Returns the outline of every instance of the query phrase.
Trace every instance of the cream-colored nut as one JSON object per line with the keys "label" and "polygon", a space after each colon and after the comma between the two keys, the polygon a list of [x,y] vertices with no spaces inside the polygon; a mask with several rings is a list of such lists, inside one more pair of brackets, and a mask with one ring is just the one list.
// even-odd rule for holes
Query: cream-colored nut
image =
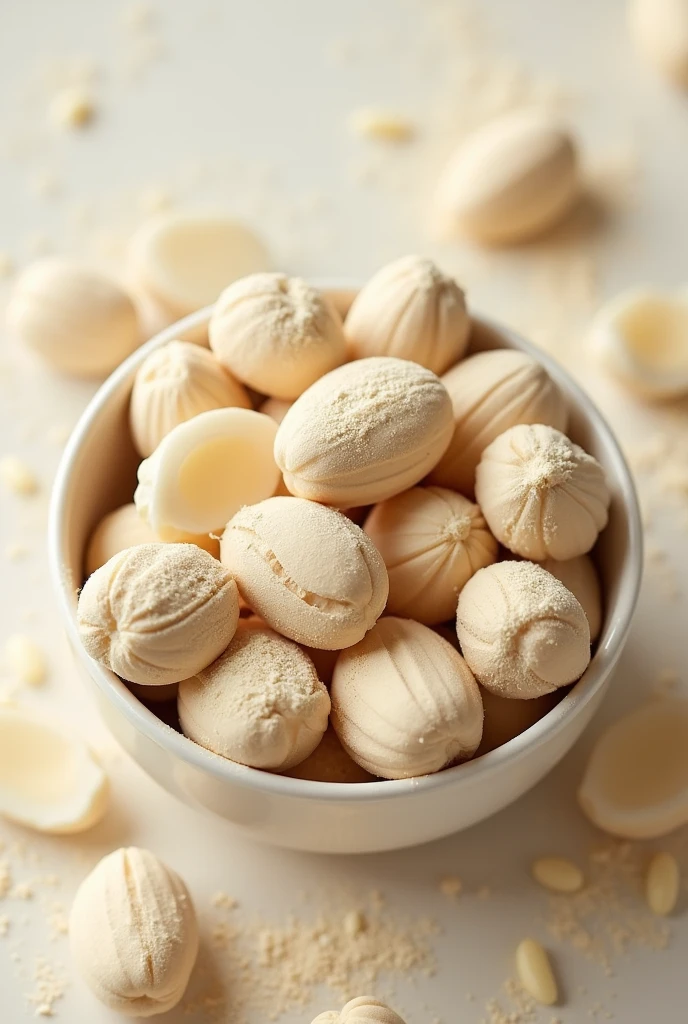
{"label": "cream-colored nut", "polygon": [[542,561],[548,558],[567,560],[588,552],[596,542],[599,532],[607,525],[610,494],[603,469],[598,461],[556,429],[541,424],[513,426],[490,444],[484,451],[476,473],[476,497],[492,533],[509,550],[526,558]]}
{"label": "cream-colored nut", "polygon": [[430,259],[410,255],[383,266],[362,289],[354,300],[344,325],[350,356],[355,359],[372,356],[391,356],[414,361],[440,375],[463,356],[468,343],[470,323],[463,292],[454,278],[444,275]]}
{"label": "cream-colored nut", "polygon": [[659,852],[653,856],[648,866],[645,881],[645,892],[647,903],[654,914],[661,916],[668,916],[675,909],[680,893],[680,870],[677,860],[672,854],[665,852]]}
{"label": "cream-colored nut", "polygon": [[388,357],[373,357],[352,362],[333,371],[318,381],[294,403],[279,428],[275,444],[275,457],[290,491],[298,496],[343,508],[350,508],[382,501],[415,485],[433,468],[447,448],[453,429],[451,403],[446,389],[432,372],[411,362]]}
{"label": "cream-colored nut", "polygon": [[295,399],[319,378],[342,363],[346,357],[346,344],[339,315],[324,295],[299,278],[279,273],[262,273],[244,278],[227,287],[218,300],[209,324],[210,346],[220,362],[240,380],[262,393],[286,400]]}
{"label": "cream-colored nut", "polygon": [[354,134],[377,141],[398,143],[407,141],[414,135],[414,125],[409,119],[395,112],[381,108],[368,107],[354,110],[349,117],[349,127]]}
{"label": "cream-colored nut", "polygon": [[375,777],[356,763],[343,748],[333,728],[329,726],[315,750],[303,761],[285,773],[290,777],[318,782],[354,784],[374,781]]}
{"label": "cream-colored nut", "polygon": [[554,226],[568,212],[579,193],[580,185],[576,148],[572,137],[556,120],[532,111],[517,111],[500,116],[480,128],[461,144],[449,161],[440,179],[436,195],[437,212],[454,229],[476,241],[489,244],[505,244],[521,242]]}
{"label": "cream-colored nut", "polygon": [[[141,518],[134,503],[130,503],[108,513],[99,523],[90,538],[85,559],[85,575],[89,576],[115,555],[127,548],[146,543],[154,543],[158,539],[148,524]],[[195,544],[216,558],[219,558],[219,540],[209,535],[180,534],[176,539],[178,542]]]}
{"label": "cream-colored nut", "polygon": [[642,287],[623,292],[610,301],[596,314],[590,332],[590,347],[604,368],[634,392],[651,399],[671,398],[688,393],[688,294],[681,292],[674,293],[656,288]]}
{"label": "cream-colored nut", "polygon": [[245,627],[240,623],[234,638],[220,658],[194,677],[183,681],[179,686],[178,709],[182,732],[202,746],[226,758],[251,767],[277,771],[289,769],[307,758],[318,745],[327,727],[331,701],[326,688],[319,680],[312,662],[299,646],[268,628]]}
{"label": "cream-colored nut", "polygon": [[600,583],[596,567],[589,555],[582,555],[565,561],[550,558],[541,563],[543,567],[563,583],[582,605],[589,623],[591,644],[595,641],[600,633],[602,621],[602,599]]}
{"label": "cream-colored nut", "polygon": [[567,894],[571,894],[577,892],[583,887],[584,879],[583,873],[579,867],[569,859],[560,857],[543,857],[535,860],[530,867],[534,879],[543,887],[553,892]]}
{"label": "cream-colored nut", "polygon": [[206,667],[222,653],[234,635],[239,617],[238,594],[234,580],[218,561],[194,544],[141,544],[121,552],[90,576],[80,593],[77,612],[78,628],[83,645],[90,656],[128,681],[145,685],[157,685],[179,682]]}
{"label": "cream-colored nut", "polygon": [[134,286],[164,310],[169,320],[175,320],[214,303],[226,285],[246,275],[267,269],[269,258],[261,240],[246,226],[220,213],[194,213],[171,211],[149,220],[140,227],[131,240],[128,259],[130,280]]}
{"label": "cream-colored nut", "polygon": [[233,379],[208,350],[189,342],[175,340],[153,351],[141,365],[135,376],[130,403],[130,427],[136,448],[144,458],[150,456],[162,440],[174,427],[206,411],[228,407],[252,408],[249,397],[242,385]]}
{"label": "cream-colored nut", "polygon": [[272,398],[268,398],[259,406],[259,411],[275,420],[276,423],[280,424],[293,403],[293,402],[282,399]]}
{"label": "cream-colored nut", "polygon": [[558,998],[558,991],[556,982],[547,953],[540,943],[533,939],[527,938],[520,942],[516,951],[516,967],[518,978],[524,989],[539,1003],[543,1005],[554,1005]]}
{"label": "cream-colored nut", "polygon": [[168,1011],[179,1003],[187,986],[198,953],[199,937],[196,916],[190,895],[180,876],[147,850],[132,847],[118,849],[102,859],[80,885],[72,906],[69,922],[70,950],[75,967],[95,995],[109,1008],[131,1017],[148,1017]]}
{"label": "cream-colored nut", "polygon": [[127,548],[146,543],[153,543],[156,539],[155,534],[139,515],[134,504],[131,503],[120,507],[107,514],[100,522],[91,536],[88,544],[85,561],[85,572],[88,577],[115,555]]}
{"label": "cream-colored nut", "polygon": [[108,806],[109,788],[107,776],[86,745],[81,739],[31,709],[0,708],[0,814],[23,825],[46,833],[71,834],[86,830],[102,819]]}
{"label": "cream-colored nut", "polygon": [[57,370],[79,377],[101,377],[106,375],[135,350],[141,340],[136,312],[131,299],[115,282],[97,272],[65,259],[52,257],[38,261],[30,265],[18,278],[7,311],[8,327],[19,339]]}
{"label": "cream-colored nut", "polygon": [[[501,696],[481,686],[484,713],[483,734],[476,756],[480,756],[501,746],[523,733],[551,711],[562,697],[561,690],[526,700],[522,700]],[[456,630],[454,636],[456,640]]]}
{"label": "cream-colored nut", "polygon": [[243,508],[228,524],[221,539],[221,560],[232,574],[246,603],[274,629],[297,642],[313,647],[335,650],[351,646],[361,640],[383,611],[388,593],[387,573],[381,557],[368,537],[344,515],[322,505],[291,497],[273,497],[256,505]]}
{"label": "cream-colored nut", "polygon": [[332,723],[343,746],[356,762],[372,774],[389,779],[411,778],[435,772],[472,756],[479,745],[482,733],[483,709],[478,685],[461,655],[434,631],[412,620],[384,616],[359,644],[341,653],[336,664],[331,689]]}
{"label": "cream-colored nut", "polygon": [[471,498],[474,492],[476,467],[485,448],[509,427],[524,423],[543,423],[565,431],[568,419],[568,409],[563,395],[542,365],[526,354],[518,351],[505,349],[478,353],[464,360],[443,376],[442,381],[451,397],[454,420],[454,434],[445,453],[428,478],[432,483],[458,490]]}
{"label": "cream-colored nut", "polygon": [[479,569],[494,562],[497,556],[498,544],[489,531],[478,506],[456,492],[436,487],[415,487],[375,506],[366,520],[364,528],[383,558],[389,574],[389,593],[387,612],[410,618],[429,625],[445,622],[454,616],[459,592],[471,576]]}
{"label": "cream-colored nut", "polygon": [[252,504],[272,495],[277,487],[280,475],[273,456],[273,447],[278,425],[269,417],[249,409],[227,408],[205,412],[175,427],[167,434],[151,456],[140,464],[138,471],[139,483],[134,498],[138,512],[161,540],[172,541],[182,539],[184,534],[219,534],[227,522],[242,506]]}
{"label": "cream-colored nut", "polygon": [[643,839],[660,837],[688,823],[688,701],[680,698],[664,698],[647,704],[616,722],[602,734],[595,745],[578,792],[578,800],[584,812],[595,825],[613,835],[631,839]]}
{"label": "cream-colored nut", "polygon": [[373,997],[367,996],[360,996],[349,1001],[340,1012],[334,1011],[326,1011],[320,1014],[313,1020],[312,1024],[405,1024],[401,1017],[386,1005]]}
{"label": "cream-colored nut", "polygon": [[504,561],[478,571],[466,584],[459,597],[457,616],[457,633],[464,658],[480,683],[486,688],[503,697],[527,699],[539,697],[577,680],[584,672],[590,660],[589,623],[579,602],[556,578],[536,564],[528,562]]}
{"label": "cream-colored nut", "polygon": [[684,89],[688,88],[688,8],[684,0],[632,0],[629,9],[629,25],[632,38],[639,52],[663,75],[674,84]]}

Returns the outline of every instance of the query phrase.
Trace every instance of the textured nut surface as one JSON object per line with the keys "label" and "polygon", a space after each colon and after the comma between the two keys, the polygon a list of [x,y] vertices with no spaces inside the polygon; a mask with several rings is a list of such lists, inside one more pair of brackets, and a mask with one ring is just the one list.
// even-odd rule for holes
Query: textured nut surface
{"label": "textured nut surface", "polygon": [[340,1012],[334,1011],[326,1011],[315,1018],[312,1024],[404,1024],[402,1018],[385,1004],[370,996],[360,996],[349,1001]]}
{"label": "textured nut surface", "polygon": [[450,396],[436,375],[414,363],[389,357],[375,357],[355,361],[333,371],[319,380],[295,402],[280,425],[275,443],[275,457],[290,491],[298,496],[343,508],[365,505],[384,500],[418,483],[435,465],[447,447],[453,430]]}
{"label": "textured nut surface", "polygon": [[228,287],[219,298],[209,324],[209,345],[221,363],[239,379],[264,394],[283,399],[295,399],[321,376],[341,364],[346,356],[346,344],[339,315],[328,299],[301,279],[278,273],[262,273],[243,278]]}
{"label": "textured nut surface", "polygon": [[221,541],[221,558],[236,580],[241,594],[252,609],[277,631],[296,641],[313,647],[335,650],[350,646],[360,640],[374,624],[384,607],[388,592],[388,577],[382,558],[364,532],[341,513],[312,502],[291,497],[273,497],[256,505],[243,508],[228,524]]}
{"label": "textured nut surface", "polygon": [[431,773],[472,756],[479,744],[482,732],[483,710],[479,689],[464,659],[451,645],[431,629],[411,620],[384,616],[360,643],[341,653],[336,664],[331,687],[332,723],[343,746],[356,762],[372,774],[391,779],[410,778]]}
{"label": "textured nut surface", "polygon": [[227,646],[235,632],[239,615],[237,587],[229,572],[212,556],[193,544],[142,544],[122,551],[90,576],[80,593],[77,612],[78,629],[83,645],[90,656],[126,680],[145,685],[157,685],[177,682],[197,673],[217,658]]}
{"label": "textured nut surface", "polygon": [[195,911],[188,891],[180,877],[148,850],[123,847],[103,858],[79,887],[70,913],[69,930],[71,954],[76,968],[97,997],[111,1009],[132,1017],[147,1017],[166,1012],[177,1004],[183,996],[197,956],[199,940]]}
{"label": "textured nut surface", "polygon": [[386,610],[392,614],[410,617],[428,625],[445,622],[454,616],[459,592],[471,576],[479,569],[495,561],[498,547],[477,505],[453,491],[436,487],[415,487],[375,506],[365,521],[364,528],[380,552],[388,570],[390,591]]}
{"label": "textured nut surface", "polygon": [[583,871],[576,864],[567,858],[555,857],[543,857],[535,860],[531,866],[531,872],[535,880],[543,887],[553,892],[568,894],[577,892],[583,887],[584,881]]}
{"label": "textured nut surface", "polygon": [[469,580],[459,596],[457,615],[457,632],[464,658],[480,683],[500,696],[527,699],[539,697],[579,679],[590,661],[589,626],[583,609],[576,599],[556,578],[534,563],[505,561],[482,569]]}
{"label": "textured nut surface", "polygon": [[552,227],[570,209],[579,191],[578,161],[573,139],[564,128],[553,119],[531,111],[517,111],[496,118],[477,130],[461,144],[449,161],[440,179],[435,200],[439,211],[463,234],[482,243],[502,244],[522,241]]}
{"label": "textured nut surface", "polygon": [[454,279],[442,273],[431,260],[417,256],[407,256],[386,265],[373,276],[357,295],[345,320],[344,329],[352,359],[374,356],[391,356],[414,361],[440,375],[463,356],[468,342],[470,323],[462,290]]}
{"label": "textured nut surface", "polygon": [[540,943],[533,939],[527,938],[520,942],[516,951],[516,967],[519,980],[527,992],[539,1003],[543,1005],[553,1005],[557,1002],[558,991],[556,982],[547,953]]}
{"label": "textured nut surface", "polygon": [[151,455],[163,438],[177,425],[209,410],[232,406],[251,409],[250,399],[243,386],[232,378],[207,349],[188,342],[175,340],[153,351],[140,366],[135,376],[130,403],[130,427],[137,450],[145,458]]}
{"label": "textured nut surface", "polygon": [[563,583],[582,605],[589,623],[591,643],[595,641],[600,633],[602,621],[602,595],[599,577],[594,563],[589,555],[582,555],[575,558],[563,561],[554,559],[548,559],[541,563],[543,567]]}
{"label": "textured nut surface", "polygon": [[57,370],[79,377],[100,377],[108,374],[138,346],[140,339],[136,311],[130,298],[115,282],[97,272],[67,260],[55,257],[34,262],[18,278],[7,312],[8,325],[13,333]]}
{"label": "textured nut surface", "polygon": [[266,627],[244,626],[240,623],[234,638],[221,656],[206,669],[179,684],[178,711],[183,732],[202,746],[236,762],[257,768],[279,771],[289,769],[309,756],[318,745],[327,727],[330,705],[327,689],[319,680],[312,662],[299,646]]}
{"label": "textured nut surface", "polygon": [[654,914],[661,916],[668,916],[675,908],[679,897],[681,880],[678,862],[672,854],[665,852],[659,852],[652,857],[648,866],[645,881],[645,892],[647,903]]}
{"label": "textured nut surface", "polygon": [[588,552],[593,546],[599,533],[607,525],[610,494],[604,472],[598,461],[556,429],[540,424],[515,426],[503,433],[484,450],[476,474],[476,497],[492,533],[509,550],[526,558],[542,561],[548,558],[567,560]]}
{"label": "textured nut surface", "polygon": [[483,451],[497,437],[510,427],[524,423],[543,423],[565,431],[568,418],[568,408],[563,394],[542,365],[526,354],[518,351],[505,349],[478,353],[469,357],[447,372],[441,379],[451,398],[454,420],[453,436],[445,453],[430,475],[432,483],[458,490],[470,497],[474,494],[475,471]]}

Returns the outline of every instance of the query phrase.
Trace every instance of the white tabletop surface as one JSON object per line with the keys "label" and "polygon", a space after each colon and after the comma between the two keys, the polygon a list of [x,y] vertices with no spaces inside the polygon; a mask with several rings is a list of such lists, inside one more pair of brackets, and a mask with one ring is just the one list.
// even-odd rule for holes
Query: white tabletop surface
{"label": "white tabletop surface", "polygon": [[[490,0],[476,5],[479,17],[458,2],[270,0],[123,5],[112,0],[29,0],[4,5],[0,23],[0,248],[20,267],[41,251],[74,252],[116,266],[128,234],[158,192],[179,206],[221,204],[261,230],[279,267],[304,274],[365,277],[386,259],[413,250],[434,255],[465,283],[472,305],[526,330],[580,372],[603,406],[622,439],[630,448],[664,430],[679,447],[687,422],[682,407],[659,410],[640,405],[597,375],[585,358],[585,325],[599,300],[626,285],[650,280],[670,286],[685,284],[687,103],[637,60],[625,32],[625,3]],[[0,645],[10,633],[26,632],[43,647],[50,665],[49,679],[41,688],[17,687],[4,669],[0,689],[77,722],[104,756],[114,784],[113,810],[102,824],[82,838],[49,840],[0,822],[0,835],[16,888],[1,900],[0,1022],[18,1024],[36,1012],[37,963],[64,994],[52,1004],[55,1017],[71,1024],[104,1024],[120,1018],[100,1006],[71,971],[62,915],[89,863],[120,844],[149,846],[183,874],[202,913],[206,968],[215,892],[224,889],[239,901],[237,922],[259,913],[278,925],[292,908],[309,918],[324,893],[349,889],[348,906],[364,905],[371,890],[381,889],[391,918],[435,917],[442,931],[429,941],[438,962],[434,977],[387,978],[411,1024],[498,1021],[497,1010],[484,1008],[512,973],[516,941],[532,933],[551,948],[563,991],[562,1006],[524,1019],[571,1022],[613,1018],[628,1024],[685,1020],[688,926],[685,894],[671,922],[668,948],[656,952],[631,941],[627,955],[613,957],[612,976],[568,941],[553,938],[547,930],[548,898],[528,877],[531,858],[547,852],[567,853],[590,870],[589,851],[607,842],[581,816],[573,797],[591,742],[604,725],[652,692],[662,673],[682,673],[686,661],[684,576],[688,555],[681,495],[654,503],[650,562],[635,623],[609,698],[583,741],[543,783],[514,806],[472,830],[418,850],[356,858],[323,858],[260,848],[233,837],[227,827],[180,805],[141,773],[108,739],[76,678],[51,595],[44,549],[47,501],[62,442],[94,388],[51,376],[4,338],[0,352],[0,453],[21,456],[41,478],[40,495],[30,500],[0,495]],[[578,130],[587,168],[605,198],[546,243],[488,256],[435,238],[429,211],[432,186],[446,154],[468,126],[518,98],[554,103]],[[77,66],[93,65],[97,118],[81,133],[57,132],[46,118],[49,99]],[[347,123],[352,109],[379,104],[409,116],[418,127],[415,140],[401,147],[352,136]],[[642,865],[649,849],[686,847],[679,836],[630,850],[631,864]],[[460,875],[465,892],[453,903],[437,887],[443,875]],[[206,1010],[182,1008],[162,1019],[202,1024]],[[630,894],[624,927],[644,911],[640,897]],[[319,1011],[342,1002],[324,988],[312,1009]],[[282,1019],[307,1024],[316,1013],[293,1008]],[[6,547],[25,544],[27,556],[12,561]],[[222,976],[228,952],[211,953]],[[232,991],[220,1020],[232,1020]]]}

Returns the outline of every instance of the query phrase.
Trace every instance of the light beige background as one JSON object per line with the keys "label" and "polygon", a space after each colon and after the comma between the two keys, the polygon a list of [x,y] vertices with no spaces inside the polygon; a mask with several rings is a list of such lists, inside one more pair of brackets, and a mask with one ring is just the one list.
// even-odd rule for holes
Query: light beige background
{"label": "light beige background", "polygon": [[[310,1],[159,3],[147,28],[142,7],[110,2],[27,0],[0,13],[0,247],[20,266],[40,250],[74,251],[117,268],[127,234],[161,191],[181,206],[197,200],[226,206],[261,229],[280,267],[305,274],[363,277],[388,258],[414,249],[434,255],[465,282],[473,306],[530,331],[584,377],[631,450],[662,429],[679,445],[687,422],[681,409],[653,411],[637,405],[595,374],[585,359],[584,326],[598,299],[624,285],[653,280],[671,286],[685,283],[688,206],[685,200],[686,100],[672,92],[636,59],[625,33],[623,3],[489,0],[474,18],[460,4],[354,0],[341,4]],[[148,845],[183,873],[208,921],[210,896],[220,888],[238,897],[246,913],[264,912],[277,921],[298,901],[296,893],[345,885],[361,896],[380,887],[393,913],[431,914],[441,923],[438,974],[414,986],[399,983],[398,1000],[414,1024],[435,1019],[474,1024],[510,972],[513,946],[526,933],[544,938],[545,897],[528,879],[530,858],[554,850],[584,859],[599,838],[576,810],[574,793],[590,743],[601,727],[651,691],[661,671],[685,666],[685,511],[661,495],[653,516],[652,558],[634,629],[610,696],[592,730],[554,774],[520,803],[470,832],[416,851],[356,859],[325,859],[257,848],[233,839],[226,827],[179,806],[117,752],[94,717],[72,669],[49,590],[44,540],[47,500],[64,433],[75,420],[93,388],[49,376],[3,338],[0,354],[0,453],[21,455],[41,476],[41,495],[32,501],[0,496],[0,642],[13,631],[27,632],[46,649],[52,671],[44,688],[20,696],[80,723],[107,759],[114,783],[114,810],[104,824],[81,840],[42,840],[0,823],[0,841],[27,841],[24,861],[12,853],[16,881],[56,873],[55,889],[37,882],[35,899],[0,901],[12,924],[0,944],[0,1020],[14,1024],[31,1017],[36,957],[45,956],[70,982],[54,1013],[71,1024],[114,1022],[70,974],[65,937],[50,938],[50,902],[67,903],[87,863],[118,844]],[[587,165],[607,197],[548,242],[489,257],[431,237],[428,208],[433,181],[450,146],[471,123],[520,96],[555,102],[580,132]],[[567,1024],[610,1013],[625,1024],[684,1019],[687,934],[685,893],[668,951],[636,951],[617,961],[612,979],[567,946],[553,944],[567,1002],[555,1014]],[[76,136],[53,131],[45,114],[50,99],[77,59],[94,63],[98,117],[91,128]],[[399,149],[352,137],[346,125],[351,110],[380,103],[410,116],[418,126],[417,141]],[[445,874],[460,874],[467,894],[452,905],[437,890]],[[3,553],[8,544],[27,545],[28,557],[10,562]],[[164,1019],[201,1024],[202,1017],[177,1012]],[[285,1017],[288,1023],[311,1020],[306,1011]],[[474,895],[484,885],[493,892],[487,901]],[[13,689],[5,672],[0,689]]]}

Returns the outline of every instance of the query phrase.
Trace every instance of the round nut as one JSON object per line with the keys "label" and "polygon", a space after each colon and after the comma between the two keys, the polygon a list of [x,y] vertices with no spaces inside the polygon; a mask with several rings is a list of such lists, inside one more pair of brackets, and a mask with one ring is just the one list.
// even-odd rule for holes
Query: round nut
{"label": "round nut", "polygon": [[117,850],[103,858],[80,885],[73,904],[69,921],[69,942],[73,961],[82,977],[97,997],[109,1008],[132,1017],[147,1017],[166,1012],[178,1004],[184,993],[198,953],[199,937],[195,912],[188,890],[180,877],[149,851],[135,847]]}
{"label": "round nut", "polygon": [[487,689],[503,697],[528,699],[539,697],[578,680],[590,662],[590,636],[588,622],[580,603],[557,579],[540,566],[530,562],[504,561],[478,571],[468,582],[459,596],[457,615],[457,633],[464,658],[480,683]]}
{"label": "round nut", "polygon": [[411,778],[435,772],[472,756],[479,745],[482,733],[483,711],[479,688],[464,659],[450,644],[428,627],[407,619],[383,617],[361,642],[341,653],[336,664],[331,688],[332,723],[343,746],[355,761],[372,774],[389,779]]}
{"label": "round nut", "polygon": [[237,586],[227,570],[213,557],[195,545],[154,543],[136,546],[120,552],[89,577],[79,596],[77,620],[82,643],[90,656],[126,680],[144,685],[159,685],[177,682],[195,674],[216,659],[228,645],[236,630],[239,614]]}
{"label": "round nut", "polygon": [[235,578],[242,596],[250,607],[278,632],[300,643],[329,650],[342,649],[358,642],[373,625],[384,608],[388,592],[388,577],[383,561],[369,538],[343,514],[315,503],[291,497],[274,497],[255,505],[245,507],[230,520],[221,539],[221,560]]}
{"label": "round nut", "polygon": [[222,367],[208,350],[189,342],[175,340],[153,351],[140,366],[135,376],[130,403],[130,427],[136,448],[143,458],[150,456],[162,440],[174,427],[206,411],[227,407],[253,408],[244,388]]}
{"label": "round nut", "polygon": [[443,376],[442,381],[451,397],[454,420],[454,432],[447,450],[428,478],[434,484],[454,489],[472,498],[474,492],[475,472],[483,451],[495,438],[511,427],[521,423],[543,423],[564,431],[568,421],[568,409],[563,394],[540,363],[520,351],[503,349],[478,353],[465,359]]}
{"label": "round nut", "polygon": [[390,591],[387,606],[388,613],[412,618],[427,625],[433,625],[445,622],[454,616],[459,592],[471,576],[479,569],[494,562],[497,556],[498,546],[488,529],[479,507],[455,492],[437,487],[415,487],[375,506],[366,520],[364,528],[382,556],[388,571]]}
{"label": "round nut", "polygon": [[318,745],[327,727],[331,701],[326,688],[319,680],[312,662],[299,646],[266,627],[245,627],[240,624],[234,638],[221,656],[211,666],[179,684],[178,709],[182,732],[202,746],[226,758],[254,768],[282,771],[293,767],[306,759]]}
{"label": "round nut", "polygon": [[90,537],[85,558],[85,573],[87,577],[101,567],[115,555],[127,548],[157,541],[154,533],[138,514],[136,507],[132,502],[114,510],[102,518]]}
{"label": "round nut", "polygon": [[9,329],[54,368],[62,372],[79,377],[102,377],[108,374],[135,350],[141,340],[135,308],[129,296],[113,281],[97,272],[65,259],[52,257],[34,262],[18,277],[7,312]]}
{"label": "round nut", "polygon": [[227,287],[218,300],[209,325],[210,346],[220,362],[240,380],[261,393],[286,400],[295,399],[320,377],[341,364],[346,356],[346,344],[339,315],[327,299],[302,279],[279,273],[261,273],[246,277]]}
{"label": "round nut", "polygon": [[436,197],[437,210],[461,233],[479,242],[490,244],[505,244],[521,242],[550,228],[563,218],[579,194],[580,185],[576,149],[571,135],[554,120],[530,111],[519,111],[500,116],[480,128],[461,144],[449,161],[440,179]]}
{"label": "round nut", "polygon": [[470,323],[462,290],[454,279],[442,273],[431,260],[414,255],[401,258],[383,267],[358,293],[345,320],[344,329],[352,359],[374,356],[391,356],[414,361],[440,375],[463,356],[468,342]]}
{"label": "round nut", "polygon": [[298,496],[342,508],[350,508],[382,501],[415,485],[434,467],[446,449],[454,429],[449,396],[439,379],[430,371],[411,362],[386,356],[354,361],[333,371],[318,381],[295,402],[280,425],[275,443],[275,457],[290,491]]}
{"label": "round nut", "polygon": [[598,461],[556,429],[540,424],[514,426],[497,438],[484,451],[476,472],[476,496],[492,533],[509,550],[525,558],[543,561],[548,558],[567,560],[588,552],[596,542],[599,532],[607,525],[610,494],[603,470]]}
{"label": "round nut", "polygon": [[385,1004],[370,996],[361,996],[350,1000],[340,1012],[334,1011],[326,1011],[318,1015],[311,1024],[404,1024],[403,1019]]}

